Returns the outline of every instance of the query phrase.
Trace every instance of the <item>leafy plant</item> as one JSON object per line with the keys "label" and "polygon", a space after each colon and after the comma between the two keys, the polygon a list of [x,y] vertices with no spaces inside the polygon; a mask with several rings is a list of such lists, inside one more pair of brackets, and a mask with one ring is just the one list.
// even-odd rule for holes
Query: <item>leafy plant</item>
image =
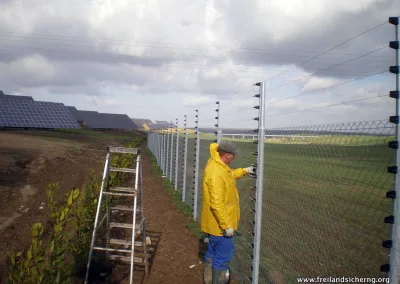
{"label": "leafy plant", "polygon": [[[91,170],[89,176],[89,180],[86,185],[83,193],[77,188],[71,189],[64,199],[61,203],[57,203],[54,198],[56,190],[58,189],[58,184],[54,183],[50,184],[47,190],[48,206],[50,218],[50,229],[49,227],[50,239],[48,245],[44,246],[43,233],[44,229],[42,223],[37,223],[32,226],[31,233],[31,244],[26,251],[8,252],[10,271],[7,283],[24,283],[28,284],[55,283],[76,283],[79,270],[86,267],[97,207],[100,188],[100,185],[96,178],[95,170]],[[115,154],[111,162],[111,166],[126,168],[134,166],[136,155],[127,155]],[[126,176],[124,175],[112,173],[108,182],[110,186],[117,186],[121,185]],[[141,136],[131,141],[127,147],[136,147],[142,140]],[[107,205],[103,202],[101,210],[104,214]]]}
{"label": "leafy plant", "polygon": [[71,235],[66,233],[67,224],[80,195],[79,189],[71,189],[68,195],[65,204],[56,204],[54,200],[54,192],[59,186],[53,183],[49,185],[47,193],[48,199],[48,206],[50,210],[51,220],[51,240],[48,247],[43,247],[43,226],[40,222],[33,225],[31,231],[31,244],[26,252],[8,252],[11,270],[8,279],[8,283],[73,283],[68,277],[71,271],[71,266],[66,264],[65,260],[66,256],[70,251],[70,247],[68,243]]}

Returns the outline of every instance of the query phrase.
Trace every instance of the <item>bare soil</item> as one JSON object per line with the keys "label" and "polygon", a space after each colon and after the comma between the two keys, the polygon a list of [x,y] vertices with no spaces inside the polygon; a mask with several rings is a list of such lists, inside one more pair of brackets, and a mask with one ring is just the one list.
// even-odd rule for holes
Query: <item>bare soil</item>
{"label": "bare soil", "polygon": [[[29,232],[33,224],[37,222],[47,223],[49,219],[47,208],[46,191],[49,184],[56,181],[59,185],[60,198],[72,188],[77,187],[83,188],[87,182],[90,170],[95,169],[97,176],[102,173],[107,146],[113,146],[122,145],[133,137],[121,132],[113,133],[120,135],[114,139],[110,135],[104,136],[93,136],[80,133],[66,133],[50,131],[19,131],[0,131],[0,283],[5,283],[8,274],[7,259],[7,251],[14,250],[21,250],[28,247],[30,239]],[[148,157],[144,157],[143,164],[144,196],[144,212],[147,222],[147,230],[152,240],[151,264],[149,276],[138,269],[135,274],[135,283],[202,283],[202,265],[199,255],[199,249],[201,245],[191,234],[187,227],[190,220],[179,212],[175,207],[171,198],[163,188],[161,184],[162,178],[153,173]],[[114,270],[112,283],[129,283],[128,277]]]}

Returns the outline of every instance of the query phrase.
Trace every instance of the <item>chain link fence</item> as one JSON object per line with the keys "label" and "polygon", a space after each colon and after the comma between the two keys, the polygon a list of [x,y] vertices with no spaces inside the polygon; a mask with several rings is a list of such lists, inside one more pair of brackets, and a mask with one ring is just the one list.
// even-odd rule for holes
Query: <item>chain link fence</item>
{"label": "chain link fence", "polygon": [[388,142],[394,140],[394,125],[386,121],[373,121],[356,123],[273,129],[266,131],[265,148],[263,213],[262,226],[262,243],[260,269],[260,283],[296,283],[297,277],[322,276],[343,277],[341,276],[385,277],[385,274],[379,271],[380,266],[387,261],[388,251],[382,245],[382,241],[388,239],[390,227],[382,221],[391,213],[391,200],[386,197],[386,193],[392,188],[393,176],[386,171],[393,161],[393,150],[388,148]]}
{"label": "chain link fence", "polygon": [[[398,50],[395,65],[386,70],[368,74],[345,81],[336,82],[328,87],[312,89],[293,96],[267,101],[265,93],[309,77],[313,74],[271,86],[266,91],[266,82],[257,83],[260,93],[255,95],[253,91],[239,92],[241,97],[236,106],[232,105],[232,100],[227,101],[226,109],[236,109],[220,116],[220,101],[218,105],[215,129],[199,129],[199,123],[214,119],[210,113],[205,119],[196,109],[196,125],[193,131],[184,130],[188,138],[186,157],[184,152],[185,134],[179,137],[178,164],[178,179],[177,190],[182,190],[183,200],[193,209],[193,218],[200,221],[202,204],[202,183],[205,166],[210,157],[209,146],[216,138],[215,131],[222,131],[221,139],[234,141],[240,151],[229,167],[233,169],[255,166],[257,172],[253,175],[247,175],[236,182],[240,199],[240,222],[234,238],[235,252],[230,268],[236,283],[292,283],[307,282],[307,277],[315,277],[310,282],[323,283],[322,278],[340,278],[345,282],[386,283],[390,276],[391,283],[397,283],[400,264],[400,223],[396,218],[400,213],[400,203],[396,200],[400,178],[398,174],[399,150],[399,83]],[[362,103],[367,101],[385,106],[388,119],[335,124],[273,128],[265,128],[265,122],[280,120],[273,117],[298,113],[313,110]],[[351,99],[326,105],[309,103],[310,108],[304,108],[295,98],[337,87],[370,77],[391,75],[396,73],[396,90],[373,92],[373,96],[364,89],[348,89]],[[159,163],[168,171],[167,161],[176,160],[168,139],[159,139],[166,134],[151,133],[149,137],[149,147],[153,153],[161,153]],[[225,123],[245,126],[245,131],[238,130],[230,131],[230,127],[221,127],[220,119],[234,114],[234,119]],[[325,71],[386,49],[386,45],[350,60],[322,69]],[[388,101],[382,103],[384,97],[396,103],[395,113],[387,109]],[[318,120],[325,116],[323,112],[307,121]],[[171,168],[167,176],[171,181],[176,170]],[[389,22],[394,25],[397,19],[396,33],[399,18],[390,18]],[[301,106],[297,110],[285,111],[296,104]],[[248,99],[256,97],[258,104],[250,104]],[[258,126],[251,131],[251,124],[256,119]],[[396,49],[397,42],[390,42],[390,48]],[[286,103],[274,109],[269,106]],[[265,108],[267,103],[270,108],[267,116]],[[369,113],[358,112],[365,117],[369,117]],[[292,123],[297,121],[293,119],[284,120]],[[351,38],[332,50],[352,40]],[[370,30],[379,29],[383,24]],[[258,115],[254,113],[254,108],[258,110]]]}

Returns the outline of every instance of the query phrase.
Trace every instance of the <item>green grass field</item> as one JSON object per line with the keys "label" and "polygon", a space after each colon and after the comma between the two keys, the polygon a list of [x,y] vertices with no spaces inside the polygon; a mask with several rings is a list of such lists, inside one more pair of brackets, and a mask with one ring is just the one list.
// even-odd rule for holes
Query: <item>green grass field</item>
{"label": "green grass field", "polygon": [[[260,283],[270,283],[274,278],[284,279],[284,283],[296,283],[295,277],[316,276],[345,276],[384,277],[379,269],[382,264],[387,263],[387,250],[382,247],[382,241],[390,238],[389,232],[390,226],[383,222],[384,217],[391,214],[391,200],[386,198],[386,192],[392,189],[393,176],[387,172],[387,167],[392,164],[395,152],[387,147],[387,143],[395,138],[389,136],[345,135],[327,135],[318,137],[304,138],[276,138],[265,140],[263,209]],[[251,188],[256,181],[248,176],[237,182],[241,201],[241,219],[239,231],[242,235],[236,238],[236,252],[231,266],[236,275],[250,276],[251,272],[247,268],[251,263],[252,250],[248,244],[252,242],[251,232],[254,215],[250,210],[254,209],[254,203],[249,199],[255,195]],[[231,167],[247,167],[256,162],[256,145],[250,140],[235,140],[241,153],[234,161]],[[186,202],[192,206],[193,186],[194,138],[191,134],[188,150]],[[201,215],[201,183],[204,167],[209,157],[208,146],[216,136],[210,135],[202,135],[200,151],[199,196],[198,210]],[[181,159],[179,165],[179,182],[182,178]],[[184,140],[181,136],[180,145],[182,150]],[[180,181],[178,189],[182,186]]]}

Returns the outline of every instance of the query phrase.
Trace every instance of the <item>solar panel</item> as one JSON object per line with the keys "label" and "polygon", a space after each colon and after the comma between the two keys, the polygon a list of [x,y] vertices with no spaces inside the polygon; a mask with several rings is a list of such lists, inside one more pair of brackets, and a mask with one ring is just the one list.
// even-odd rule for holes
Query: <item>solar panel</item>
{"label": "solar panel", "polygon": [[86,125],[90,127],[89,125],[94,122],[98,119],[98,115],[99,113],[95,111],[83,111],[79,110],[78,110],[76,115],[75,113],[75,117],[78,122],[82,122]]}
{"label": "solar panel", "polygon": [[80,120],[81,122],[80,118],[79,120],[80,116],[79,112],[75,107],[71,106],[66,106],[66,108],[70,111],[71,115],[75,118],[75,120],[79,122]]}
{"label": "solar panel", "polygon": [[88,125],[90,128],[101,129],[116,129],[133,130],[137,130],[137,127],[132,121],[126,114],[119,114],[101,113],[97,113],[97,115],[88,121]]}
{"label": "solar panel", "polygon": [[25,100],[5,99],[0,102],[0,127],[31,128],[80,128],[79,125],[66,107],[61,103],[57,103]]}
{"label": "solar panel", "polygon": [[5,95],[3,92],[3,95],[0,95],[0,100],[6,99],[21,100],[27,100],[34,101],[34,99],[30,96],[21,96]]}

